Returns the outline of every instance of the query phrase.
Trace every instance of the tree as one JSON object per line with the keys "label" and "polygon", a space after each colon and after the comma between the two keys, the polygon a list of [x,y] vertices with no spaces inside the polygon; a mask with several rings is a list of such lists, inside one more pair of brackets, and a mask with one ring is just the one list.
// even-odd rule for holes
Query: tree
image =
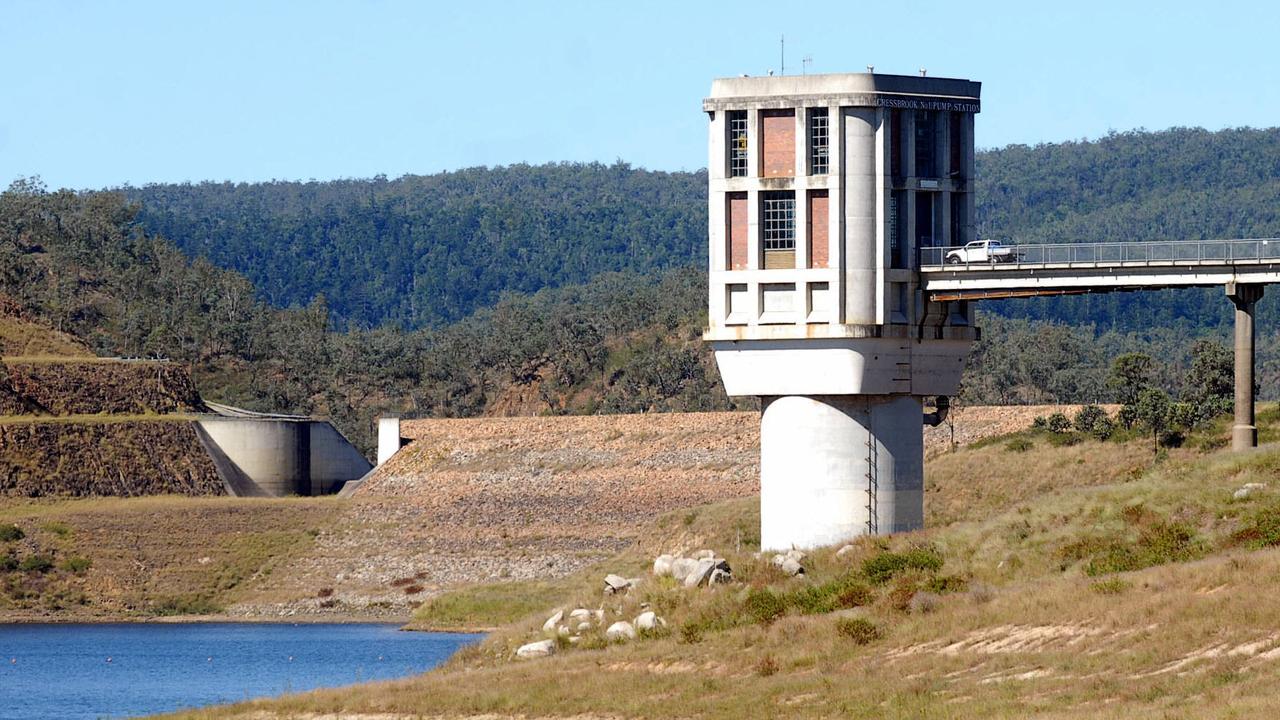
{"label": "tree", "polygon": [[1141,420],[1136,414],[1138,400],[1144,391],[1153,388],[1154,370],[1154,360],[1146,353],[1128,353],[1118,357],[1113,361],[1107,383],[1108,387],[1112,388],[1118,401],[1125,406],[1120,415],[1120,421],[1127,428],[1132,427],[1134,420]]}
{"label": "tree", "polygon": [[1231,410],[1234,397],[1234,358],[1232,352],[1223,344],[1207,340],[1199,340],[1193,345],[1191,367],[1185,378],[1183,398],[1192,408],[1193,423],[1198,423]]}
{"label": "tree", "polygon": [[1151,388],[1145,388],[1139,392],[1138,396],[1133,404],[1135,419],[1145,427],[1151,431],[1153,439],[1153,452],[1158,452],[1160,435],[1170,427],[1172,405],[1168,395],[1162,390]]}
{"label": "tree", "polygon": [[1105,440],[1110,437],[1114,430],[1114,423],[1103,408],[1097,405],[1086,405],[1079,410],[1074,418],[1073,425],[1077,431],[1090,435],[1099,440]]}

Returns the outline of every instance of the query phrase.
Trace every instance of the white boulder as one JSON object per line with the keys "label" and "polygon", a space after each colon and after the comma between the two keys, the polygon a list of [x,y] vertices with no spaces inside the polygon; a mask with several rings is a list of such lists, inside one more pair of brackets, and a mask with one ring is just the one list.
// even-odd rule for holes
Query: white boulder
{"label": "white boulder", "polygon": [[635,618],[634,625],[636,629],[643,631],[655,630],[666,625],[665,620],[658,616],[652,611],[646,611]]}
{"label": "white boulder", "polygon": [[557,626],[562,622],[564,615],[563,610],[558,610],[546,621],[542,627],[544,632],[551,632],[555,631]]}
{"label": "white boulder", "polygon": [[697,561],[697,565],[691,573],[684,580],[684,587],[696,587],[721,582],[728,582],[731,578],[731,570],[727,562],[722,558],[710,558]]}
{"label": "white boulder", "polygon": [[635,628],[631,623],[624,621],[618,621],[609,626],[605,633],[606,639],[613,641],[622,641],[636,639],[637,635]]}
{"label": "white boulder", "polygon": [[1246,483],[1233,493],[1233,499],[1240,500],[1246,499],[1266,488],[1265,483]]}
{"label": "white boulder", "polygon": [[568,616],[567,625],[574,630],[580,632],[591,627],[593,620],[593,615],[591,611],[583,608],[579,608],[570,612]]}
{"label": "white boulder", "polygon": [[614,574],[608,574],[604,581],[605,585],[604,592],[607,594],[616,594],[625,592],[630,586],[630,580],[621,576]]}
{"label": "white boulder", "polygon": [[663,554],[656,558],[653,565],[652,574],[659,577],[671,574],[672,568],[675,561],[675,557],[668,554]]}
{"label": "white boulder", "polygon": [[552,640],[544,640],[526,644],[518,648],[516,652],[516,657],[525,659],[543,657],[554,654],[556,647],[556,641]]}
{"label": "white boulder", "polygon": [[674,560],[671,571],[671,576],[679,583],[683,583],[690,574],[698,567],[699,561],[694,559],[681,557]]}

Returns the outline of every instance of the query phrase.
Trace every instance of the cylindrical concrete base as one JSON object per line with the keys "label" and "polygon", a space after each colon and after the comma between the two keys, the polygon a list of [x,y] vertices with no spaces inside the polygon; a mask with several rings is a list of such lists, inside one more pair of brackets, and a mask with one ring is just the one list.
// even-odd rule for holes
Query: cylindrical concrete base
{"label": "cylindrical concrete base", "polygon": [[860,535],[910,531],[923,527],[923,465],[922,404],[920,398],[908,396],[787,396],[763,399],[761,431],[761,545],[764,550],[819,547],[844,542]]}
{"label": "cylindrical concrete base", "polygon": [[1263,285],[1237,285],[1228,285],[1228,294],[1235,306],[1234,369],[1235,390],[1234,395],[1234,422],[1232,430],[1232,449],[1238,451],[1257,447],[1257,434],[1254,405],[1254,352],[1255,336],[1254,315],[1256,303],[1262,296]]}
{"label": "cylindrical concrete base", "polygon": [[1246,450],[1257,447],[1257,430],[1256,426],[1242,425],[1234,425],[1232,428],[1232,449],[1236,451],[1242,450]]}

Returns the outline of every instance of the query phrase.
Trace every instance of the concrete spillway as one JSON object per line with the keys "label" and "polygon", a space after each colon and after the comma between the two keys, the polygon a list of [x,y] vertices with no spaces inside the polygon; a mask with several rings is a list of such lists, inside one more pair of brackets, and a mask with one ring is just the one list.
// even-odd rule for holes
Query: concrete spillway
{"label": "concrete spillway", "polygon": [[229,494],[240,496],[322,495],[337,492],[345,483],[357,480],[369,472],[373,466],[327,421],[307,417],[255,413],[208,402],[217,414],[203,415],[196,420],[197,434],[211,458]]}

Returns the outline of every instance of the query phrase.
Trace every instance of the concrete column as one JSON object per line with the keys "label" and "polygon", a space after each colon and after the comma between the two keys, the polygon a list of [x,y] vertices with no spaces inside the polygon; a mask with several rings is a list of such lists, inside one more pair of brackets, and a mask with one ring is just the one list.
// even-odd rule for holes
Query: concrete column
{"label": "concrete column", "polygon": [[1234,423],[1232,429],[1232,448],[1237,451],[1257,447],[1257,430],[1255,422],[1254,395],[1254,346],[1255,340],[1254,313],[1256,302],[1263,296],[1264,286],[1232,283],[1226,285],[1226,293],[1235,306],[1234,369],[1235,390],[1234,407]]}
{"label": "concrete column", "polygon": [[843,177],[846,189],[844,197],[845,233],[844,238],[845,322],[851,324],[877,324],[877,298],[879,294],[876,243],[878,214],[876,204],[877,164],[877,110],[873,108],[845,108],[842,113],[844,120],[844,150]]}
{"label": "concrete column", "polygon": [[764,398],[761,428],[761,546],[763,550],[819,547],[844,542],[865,534],[884,534],[914,530],[923,526],[923,482],[922,409],[920,397],[905,396],[789,396]]}
{"label": "concrete column", "polygon": [[832,324],[841,324],[845,323],[846,289],[845,271],[847,267],[847,259],[844,254],[845,205],[846,201],[844,175],[844,117],[839,105],[828,105],[829,164],[827,180],[829,195],[829,223],[828,230],[830,267],[840,271],[830,287],[832,307]]}
{"label": "concrete column", "polygon": [[727,141],[727,129],[725,119],[726,111],[711,113],[708,125],[709,138],[708,143],[708,173],[709,181],[722,180],[726,177],[728,160],[726,147]]}
{"label": "concrete column", "polygon": [[794,162],[795,169],[793,175],[798,185],[801,180],[810,174],[809,159],[808,108],[803,106],[795,108],[794,121],[795,125]]}

